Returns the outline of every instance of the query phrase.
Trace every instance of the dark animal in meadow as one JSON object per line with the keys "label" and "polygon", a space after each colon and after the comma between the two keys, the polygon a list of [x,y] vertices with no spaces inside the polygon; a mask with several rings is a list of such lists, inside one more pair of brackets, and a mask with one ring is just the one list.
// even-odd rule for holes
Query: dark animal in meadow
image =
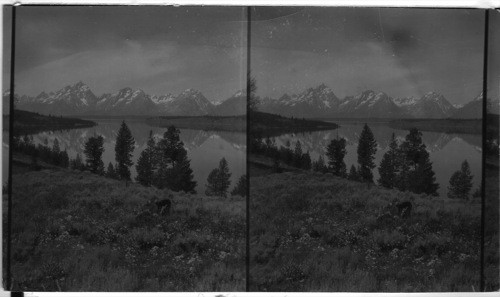
{"label": "dark animal in meadow", "polygon": [[408,201],[400,203],[397,203],[397,201],[393,201],[389,206],[391,208],[391,212],[392,212],[402,218],[407,218],[411,216],[412,210],[413,207],[411,202]]}
{"label": "dark animal in meadow", "polygon": [[171,204],[171,200],[169,199],[163,199],[161,200],[155,202],[158,212],[160,215],[166,215],[170,214]]}

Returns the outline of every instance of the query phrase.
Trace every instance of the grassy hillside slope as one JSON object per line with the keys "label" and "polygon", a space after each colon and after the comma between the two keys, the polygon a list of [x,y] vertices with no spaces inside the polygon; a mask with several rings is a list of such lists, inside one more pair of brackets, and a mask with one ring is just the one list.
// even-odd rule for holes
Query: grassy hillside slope
{"label": "grassy hillside slope", "polygon": [[[479,290],[480,214],[480,201],[473,203],[399,192],[337,178],[329,174],[287,172],[250,178],[250,202],[251,290],[276,291],[469,291]],[[405,219],[390,214],[383,216],[388,211],[387,205],[395,199],[402,201],[410,201],[413,205],[413,216]]]}
{"label": "grassy hillside slope", "polygon": [[236,197],[225,199],[173,193],[171,214],[167,216],[152,215],[145,205],[152,197],[168,198],[172,193],[134,184],[125,187],[125,183],[84,172],[59,169],[46,169],[39,171],[30,171],[18,163],[14,168],[13,181],[12,262],[13,290],[35,291],[240,291],[245,289],[245,216],[245,199]]}

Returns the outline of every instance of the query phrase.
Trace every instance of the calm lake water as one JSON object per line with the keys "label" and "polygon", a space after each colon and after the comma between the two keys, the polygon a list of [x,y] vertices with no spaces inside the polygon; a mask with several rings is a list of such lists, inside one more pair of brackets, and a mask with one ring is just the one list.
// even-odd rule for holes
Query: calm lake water
{"label": "calm lake water", "polygon": [[[231,174],[231,184],[229,190],[232,190],[240,176],[246,173],[246,137],[244,133],[238,132],[206,131],[198,130],[180,129],[180,137],[188,153],[188,157],[191,161],[195,181],[197,181],[197,192],[204,193],[207,178],[211,170],[217,167],[221,158],[226,158]],[[121,120],[92,120],[98,123],[96,127],[61,131],[42,132],[33,136],[35,143],[47,143],[51,147],[56,137],[60,144],[61,150],[66,149],[71,159],[78,153],[84,158],[84,144],[88,138],[96,134],[104,136],[104,146],[105,150],[102,157],[106,169],[109,162],[115,164],[115,154],[114,150],[117,134],[121,124]],[[136,176],[135,165],[142,151],[146,148],[150,129],[158,140],[168,128],[152,127],[140,120],[125,120],[136,142],[133,158],[134,164],[131,168],[132,178]]]}
{"label": "calm lake water", "polygon": [[[471,167],[471,171],[474,176],[473,183],[473,191],[481,185],[481,135],[459,134],[451,134],[432,132],[423,132],[423,140],[430,154],[430,158],[433,165],[433,169],[436,174],[436,180],[440,185],[438,192],[441,195],[446,196],[450,177],[455,171],[459,170],[462,162],[466,159]],[[349,171],[351,165],[357,166],[357,149],[358,139],[363,127],[364,123],[341,122],[335,121],[342,126],[337,130],[320,131],[296,134],[286,134],[275,138],[277,145],[284,145],[289,140],[293,149],[297,140],[301,142],[303,152],[309,151],[311,155],[312,160],[317,160],[321,154],[327,162],[326,152],[326,148],[330,141],[338,136],[347,139],[347,154],[344,160]],[[394,133],[401,143],[409,132],[405,130],[397,130],[390,127],[383,123],[368,123],[374,135],[378,145],[377,151],[375,157],[375,163],[378,167],[381,161],[383,155],[388,149],[392,133]],[[375,180],[379,178],[378,170],[376,167],[373,172]]]}

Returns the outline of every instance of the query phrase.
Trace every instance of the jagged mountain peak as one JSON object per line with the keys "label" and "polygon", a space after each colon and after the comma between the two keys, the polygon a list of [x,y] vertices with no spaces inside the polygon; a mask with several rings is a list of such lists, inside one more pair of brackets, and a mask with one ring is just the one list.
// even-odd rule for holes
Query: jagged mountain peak
{"label": "jagged mountain peak", "polygon": [[198,96],[203,94],[198,90],[190,88],[185,90],[181,93],[181,95],[188,96],[188,95],[191,96]]}
{"label": "jagged mountain peak", "polygon": [[446,100],[444,96],[440,93],[432,91],[431,91],[427,93],[420,99],[423,100],[432,100],[436,101],[441,100]]}
{"label": "jagged mountain peak", "polygon": [[72,85],[69,85],[65,87],[61,90],[67,91],[78,92],[86,92],[90,91],[90,87],[83,82],[81,81],[78,82]]}

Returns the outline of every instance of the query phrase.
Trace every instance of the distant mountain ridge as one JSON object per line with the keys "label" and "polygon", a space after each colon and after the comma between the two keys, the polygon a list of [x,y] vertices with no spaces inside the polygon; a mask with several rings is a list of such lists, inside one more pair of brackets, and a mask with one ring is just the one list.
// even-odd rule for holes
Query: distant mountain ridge
{"label": "distant mountain ridge", "polygon": [[323,84],[313,88],[309,88],[296,95],[285,94],[277,99],[267,97],[260,100],[259,109],[264,112],[274,113],[286,116],[313,118],[329,117],[348,118],[423,118],[436,119],[453,117],[457,116],[465,119],[482,118],[482,113],[476,112],[482,101],[479,97],[459,108],[454,107],[441,93],[430,92],[419,98],[412,97],[400,98],[393,98],[383,92],[376,92],[372,90],[366,90],[355,96],[347,96],[340,100],[329,87]]}
{"label": "distant mountain ridge", "polygon": [[[92,91],[86,84],[81,82],[65,87],[56,92],[42,92],[35,97],[15,95],[16,108],[24,110],[54,115],[122,115],[181,116],[220,115],[244,115],[246,111],[246,93],[239,91],[229,98],[216,105],[210,102],[200,91],[193,89],[187,89],[176,96],[171,94],[161,95],[149,95],[140,89],[134,90],[128,87],[124,88],[113,94],[105,93],[98,97]],[[8,90],[3,96],[8,96]]]}

